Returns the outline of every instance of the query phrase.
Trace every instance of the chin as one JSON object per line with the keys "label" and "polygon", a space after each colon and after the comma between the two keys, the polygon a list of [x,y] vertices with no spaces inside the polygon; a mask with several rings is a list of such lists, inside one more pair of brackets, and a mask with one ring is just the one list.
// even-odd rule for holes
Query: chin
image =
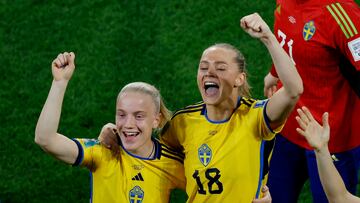
{"label": "chin", "polygon": [[218,104],[218,98],[215,98],[203,97],[203,100],[206,105],[214,105]]}

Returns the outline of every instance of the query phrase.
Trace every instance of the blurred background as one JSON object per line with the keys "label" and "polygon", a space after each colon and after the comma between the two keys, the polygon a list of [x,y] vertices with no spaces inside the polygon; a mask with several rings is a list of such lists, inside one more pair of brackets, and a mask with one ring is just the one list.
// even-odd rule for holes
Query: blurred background
{"label": "blurred background", "polygon": [[[239,48],[246,57],[250,83],[253,87],[252,94],[254,98],[263,99],[263,79],[270,67],[271,61],[266,49],[259,41],[251,38],[239,28],[239,21],[241,17],[257,11],[272,28],[275,1],[255,0],[251,1],[239,0],[224,0],[220,1],[196,0],[129,0],[113,1],[98,0],[88,1],[0,0],[0,83],[0,202],[88,202],[90,193],[89,174],[87,169],[73,167],[63,164],[43,152],[34,142],[34,133],[37,120],[48,93],[52,80],[50,65],[59,52],[74,51],[76,55],[76,69],[65,96],[59,132],[70,137],[81,137],[96,138],[105,123],[114,122],[116,96],[123,85],[135,81],[143,81],[153,84],[159,88],[169,108],[174,110],[201,100],[196,83],[197,66],[203,50],[214,43],[224,42],[232,44]],[[186,196],[182,191],[176,191],[172,196],[171,202],[185,202]],[[311,202],[307,184],[304,188],[299,202]]]}

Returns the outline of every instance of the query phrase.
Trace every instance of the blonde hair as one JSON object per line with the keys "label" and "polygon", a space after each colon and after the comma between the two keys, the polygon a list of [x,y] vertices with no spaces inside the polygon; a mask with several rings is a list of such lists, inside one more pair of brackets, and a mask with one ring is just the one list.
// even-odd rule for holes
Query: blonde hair
{"label": "blonde hair", "polygon": [[217,43],[219,44],[215,44],[207,48],[206,50],[213,47],[217,47],[222,48],[233,51],[236,55],[235,58],[234,58],[240,72],[240,73],[244,73],[245,77],[244,84],[238,88],[238,90],[239,96],[246,97],[248,97],[248,99],[251,95],[250,91],[251,87],[248,82],[247,79],[248,74],[247,72],[245,58],[241,52],[238,49],[231,45],[227,43]]}
{"label": "blonde hair", "polygon": [[169,121],[171,117],[171,113],[165,105],[165,104],[160,94],[159,90],[152,85],[149,84],[144,82],[134,82],[126,85],[122,88],[118,95],[117,100],[118,101],[121,95],[126,92],[137,92],[151,96],[152,99],[155,105],[156,111],[156,112],[161,114],[160,122],[158,128],[163,128],[165,124]]}

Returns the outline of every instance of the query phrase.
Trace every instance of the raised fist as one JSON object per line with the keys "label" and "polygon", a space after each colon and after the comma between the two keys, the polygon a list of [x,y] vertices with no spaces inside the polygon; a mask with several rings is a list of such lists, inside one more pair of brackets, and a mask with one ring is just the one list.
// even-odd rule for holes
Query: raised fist
{"label": "raised fist", "polygon": [[240,27],[251,36],[255,38],[259,38],[260,39],[264,38],[268,38],[272,33],[269,27],[266,23],[261,17],[258,13],[254,13],[243,17],[240,21]]}
{"label": "raised fist", "polygon": [[63,52],[65,53],[61,53],[53,60],[52,65],[52,73],[55,81],[66,80],[70,80],[71,77],[75,68],[75,55],[73,52],[67,53],[69,52]]}

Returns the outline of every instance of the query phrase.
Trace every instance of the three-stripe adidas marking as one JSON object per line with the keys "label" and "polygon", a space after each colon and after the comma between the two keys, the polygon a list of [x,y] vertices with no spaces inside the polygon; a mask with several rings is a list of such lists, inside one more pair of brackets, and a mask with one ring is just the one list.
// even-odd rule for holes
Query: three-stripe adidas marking
{"label": "three-stripe adidas marking", "polygon": [[348,39],[358,34],[358,32],[352,21],[349,17],[345,10],[343,8],[340,3],[334,3],[332,4],[326,6],[326,7],[339,26],[346,37]]}
{"label": "three-stripe adidas marking", "polygon": [[141,173],[139,173],[133,177],[132,180],[140,181],[144,181],[143,177],[142,177]]}

